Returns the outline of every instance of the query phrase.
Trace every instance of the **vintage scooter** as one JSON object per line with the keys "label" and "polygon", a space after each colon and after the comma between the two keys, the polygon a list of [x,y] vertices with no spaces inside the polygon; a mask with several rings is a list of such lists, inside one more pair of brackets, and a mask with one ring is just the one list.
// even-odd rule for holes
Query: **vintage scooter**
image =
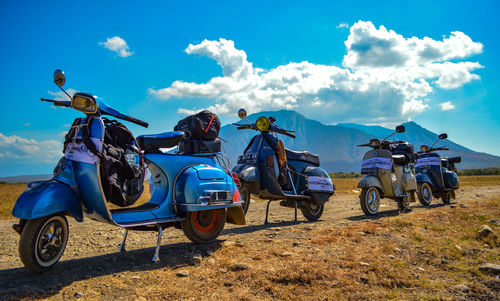
{"label": "vintage scooter", "polygon": [[[20,218],[20,222],[12,227],[20,234],[19,253],[23,264],[32,271],[39,272],[46,271],[56,264],[63,254],[68,240],[68,223],[65,216],[71,216],[81,223],[84,219],[84,215],[91,219],[124,228],[125,232],[119,249],[124,252],[128,230],[159,231],[153,261],[158,262],[162,232],[165,228],[173,226],[182,229],[186,236],[195,243],[203,243],[215,239],[224,228],[225,221],[244,225],[245,220],[236,183],[237,177],[219,166],[214,151],[187,154],[163,153],[158,149],[173,147],[184,141],[185,133],[181,131],[139,136],[137,140],[144,154],[144,161],[151,174],[150,184],[152,196],[148,202],[140,206],[118,209],[110,209],[103,189],[102,170],[102,161],[82,141],[89,136],[96,150],[102,150],[106,127],[103,122],[103,115],[108,115],[146,127],[148,123],[123,114],[108,106],[98,98],[86,93],[77,93],[70,97],[62,87],[65,82],[64,72],[57,70],[54,74],[54,81],[71,99],[71,101],[41,99],[53,103],[57,106],[69,107],[86,114],[87,118],[82,118],[82,124],[76,124],[76,135],[55,169],[52,180],[29,183],[27,189],[18,199],[12,211],[13,216]],[[90,117],[92,122],[85,123]]]}
{"label": "vintage scooter", "polygon": [[396,200],[398,204],[398,212],[409,210],[410,203],[415,201],[414,193],[417,188],[417,184],[412,169],[413,146],[405,141],[387,141],[388,138],[397,133],[401,133],[405,132],[405,127],[402,125],[396,127],[396,131],[381,141],[378,139],[371,139],[368,144],[356,145],[363,147],[369,146],[374,149],[367,152],[363,158],[361,173],[367,175],[360,179],[357,187],[362,189],[360,196],[360,204],[363,211],[367,216],[375,215],[378,211],[380,204],[380,199],[385,197]]}
{"label": "vintage scooter", "polygon": [[256,194],[259,198],[268,200],[266,211],[265,223],[268,223],[269,206],[272,201],[281,200],[280,205],[295,209],[295,222],[297,222],[297,208],[300,208],[303,215],[308,221],[317,221],[323,213],[325,203],[334,192],[334,186],[327,172],[320,167],[319,156],[305,151],[300,152],[286,149],[282,141],[278,139],[276,134],[281,134],[295,139],[294,132],[279,128],[274,122],[277,120],[273,117],[260,116],[254,123],[245,118],[247,114],[244,109],[240,109],[238,115],[241,119],[245,119],[249,124],[235,124],[238,130],[249,129],[261,132],[253,137],[246,148],[243,155],[239,156],[237,164],[233,169],[241,181],[240,192],[242,199],[242,207],[246,213],[250,204],[250,194]]}
{"label": "vintage scooter", "polygon": [[427,206],[431,203],[433,197],[440,197],[444,204],[449,204],[451,199],[455,199],[455,190],[459,188],[459,181],[455,164],[461,162],[461,157],[442,158],[436,151],[449,150],[449,147],[433,147],[437,142],[448,138],[447,133],[443,133],[438,136],[438,140],[430,147],[427,145],[422,145],[418,154],[418,158],[415,167],[417,186],[417,195],[419,200],[422,205]]}

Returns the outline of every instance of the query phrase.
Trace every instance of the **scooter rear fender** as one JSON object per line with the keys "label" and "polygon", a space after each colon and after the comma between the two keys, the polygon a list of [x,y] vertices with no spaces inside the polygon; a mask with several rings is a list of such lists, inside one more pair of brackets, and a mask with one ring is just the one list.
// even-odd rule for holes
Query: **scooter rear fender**
{"label": "scooter rear fender", "polygon": [[79,222],[83,221],[83,213],[80,200],[77,194],[70,186],[54,181],[47,181],[38,183],[32,186],[22,193],[16,202],[12,211],[12,215],[21,219],[34,219],[39,218],[57,213],[62,213],[73,216]]}
{"label": "scooter rear fender", "polygon": [[380,192],[384,193],[384,191],[381,183],[377,177],[370,175],[366,176],[365,176],[359,180],[357,187],[360,188],[365,188],[374,187],[378,188]]}

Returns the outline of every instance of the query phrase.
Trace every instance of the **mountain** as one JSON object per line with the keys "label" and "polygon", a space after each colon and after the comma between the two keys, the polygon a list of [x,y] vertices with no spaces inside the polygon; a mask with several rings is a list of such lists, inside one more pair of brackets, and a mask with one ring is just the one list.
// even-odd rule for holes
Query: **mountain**
{"label": "mountain", "polygon": [[51,178],[53,174],[43,174],[39,175],[24,175],[16,176],[0,177],[0,182],[9,183],[26,183],[34,181],[38,181],[47,180]]}
{"label": "mountain", "polygon": [[[321,166],[330,172],[342,171],[347,172],[360,170],[362,157],[368,149],[363,147],[356,147],[357,144],[367,143],[372,138],[384,138],[391,134],[393,130],[378,126],[370,126],[348,123],[333,125],[326,125],[306,117],[294,111],[281,110],[279,111],[266,111],[250,115],[246,118],[253,122],[260,116],[273,116],[277,119],[276,124],[282,128],[295,131],[296,137],[295,139],[280,135],[286,147],[297,151],[307,150],[320,156]],[[461,169],[495,167],[500,166],[500,157],[474,151],[448,140],[437,143],[441,146],[449,146],[451,151],[441,152],[445,156],[462,156],[462,163],[457,165]],[[229,143],[223,143],[223,147],[229,157],[232,164],[236,163],[238,155],[241,155],[251,139],[258,132],[251,130],[237,130],[235,125],[226,125],[221,128],[220,136]],[[432,145],[437,139],[438,135],[413,122],[404,123],[407,132],[394,135],[393,140],[406,140],[413,144],[417,151],[422,143]],[[246,123],[243,119],[237,123]]]}

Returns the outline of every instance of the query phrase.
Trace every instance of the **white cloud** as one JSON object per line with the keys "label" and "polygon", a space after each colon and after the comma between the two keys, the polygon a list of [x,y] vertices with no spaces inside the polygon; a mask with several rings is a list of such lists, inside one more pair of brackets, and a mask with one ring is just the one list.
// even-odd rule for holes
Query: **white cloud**
{"label": "white cloud", "polygon": [[345,28],[349,28],[349,24],[344,22],[336,26],[337,29]]}
{"label": "white cloud", "polygon": [[60,142],[53,140],[44,140],[40,141],[33,139],[28,139],[14,135],[10,136],[6,136],[0,132],[0,159],[34,159],[41,162],[53,162],[62,156],[62,145]]}
{"label": "white cloud", "polygon": [[450,101],[446,101],[448,102],[444,102],[439,104],[441,108],[442,111],[446,111],[450,110],[455,109],[455,105]]}
{"label": "white cloud", "polygon": [[31,124],[29,123],[25,123],[24,126],[27,127],[31,126]]}
{"label": "white cloud", "polygon": [[106,42],[99,42],[99,45],[101,45],[105,48],[112,51],[117,53],[119,56],[124,58],[132,55],[134,53],[129,51],[129,47],[125,41],[125,40],[120,37],[116,36],[107,39]]}
{"label": "white cloud", "polygon": [[[314,64],[306,61],[281,65],[269,70],[256,69],[248,60],[245,52],[236,48],[233,41],[222,39],[215,41],[205,40],[198,44],[191,44],[185,49],[186,53],[206,56],[216,61],[222,68],[223,76],[212,77],[207,83],[198,83],[176,80],[169,87],[157,90],[149,89],[150,93],[160,99],[183,98],[214,98],[216,103],[206,108],[221,114],[235,114],[239,108],[246,108],[249,113],[270,109],[296,109],[300,108],[300,112],[328,123],[346,121],[368,123],[374,122],[388,124],[410,119],[425,110],[428,106],[426,97],[438,88],[447,89],[457,88],[480,77],[470,72],[482,67],[479,63],[466,61],[458,62],[454,61],[482,52],[482,45],[473,41],[462,32],[452,32],[450,37],[438,41],[425,37],[421,39],[416,37],[406,38],[382,26],[378,29],[370,22],[360,21],[351,26],[349,36],[345,43],[347,50],[342,67]],[[180,108],[178,112],[184,114],[198,110]]]}

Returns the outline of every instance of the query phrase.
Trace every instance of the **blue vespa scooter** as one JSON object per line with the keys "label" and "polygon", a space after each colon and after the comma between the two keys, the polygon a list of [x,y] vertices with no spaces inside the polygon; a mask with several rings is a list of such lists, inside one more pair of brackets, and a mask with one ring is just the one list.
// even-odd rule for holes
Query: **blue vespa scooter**
{"label": "blue vespa scooter", "polygon": [[417,195],[419,200],[422,205],[427,206],[432,202],[433,197],[440,197],[444,204],[449,204],[451,199],[455,199],[455,190],[459,188],[459,181],[455,164],[461,162],[461,157],[442,157],[435,151],[449,150],[449,147],[434,147],[438,141],[443,140],[448,138],[447,133],[443,133],[438,136],[438,140],[430,147],[427,145],[421,145],[415,167],[416,179],[418,184],[417,189]]}
{"label": "blue vespa scooter", "polygon": [[265,223],[268,223],[269,206],[272,201],[281,200],[280,205],[295,209],[295,222],[297,222],[297,209],[299,208],[306,219],[310,221],[316,221],[323,215],[324,205],[334,193],[335,188],[327,172],[320,167],[319,156],[305,151],[295,151],[285,148],[282,140],[278,139],[277,134],[281,134],[295,139],[293,132],[278,127],[275,123],[276,118],[261,116],[254,123],[245,118],[247,114],[244,109],[240,109],[238,115],[241,119],[245,119],[249,124],[234,123],[238,130],[250,129],[260,132],[251,139],[243,155],[239,156],[237,164],[232,170],[238,175],[241,182],[240,190],[243,210],[247,212],[250,202],[250,194],[258,195],[262,199],[267,199]]}
{"label": "blue vespa scooter", "polygon": [[[223,229],[226,221],[237,224],[245,224],[245,217],[240,205],[240,197],[235,175],[228,171],[223,170],[217,162],[221,141],[207,142],[195,152],[186,150],[181,153],[163,153],[159,148],[169,148],[179,145],[179,149],[185,139],[185,133],[181,131],[163,133],[155,135],[145,135],[137,137],[139,152],[144,154],[144,161],[151,174],[150,182],[151,198],[147,203],[136,207],[116,209],[109,208],[101,173],[103,164],[99,154],[102,149],[106,129],[103,115],[108,115],[146,127],[148,123],[123,114],[105,104],[98,98],[85,93],[77,93],[68,101],[41,99],[62,107],[70,107],[86,114],[86,118],[81,118],[80,124],[73,124],[75,136],[54,171],[52,180],[29,183],[27,189],[18,199],[11,214],[21,220],[12,227],[20,234],[19,253],[23,264],[30,270],[36,272],[45,272],[57,263],[63,254],[68,240],[68,223],[65,216],[71,216],[81,223],[86,215],[90,219],[111,224],[126,229],[119,249],[124,252],[128,230],[159,231],[153,261],[158,262],[162,231],[168,227],[181,228],[187,237],[195,243],[203,243],[215,239]],[[63,87],[66,78],[61,70],[54,72],[54,82],[67,94]],[[88,147],[84,144],[85,136],[94,144]],[[90,148],[98,151],[93,153]]]}

